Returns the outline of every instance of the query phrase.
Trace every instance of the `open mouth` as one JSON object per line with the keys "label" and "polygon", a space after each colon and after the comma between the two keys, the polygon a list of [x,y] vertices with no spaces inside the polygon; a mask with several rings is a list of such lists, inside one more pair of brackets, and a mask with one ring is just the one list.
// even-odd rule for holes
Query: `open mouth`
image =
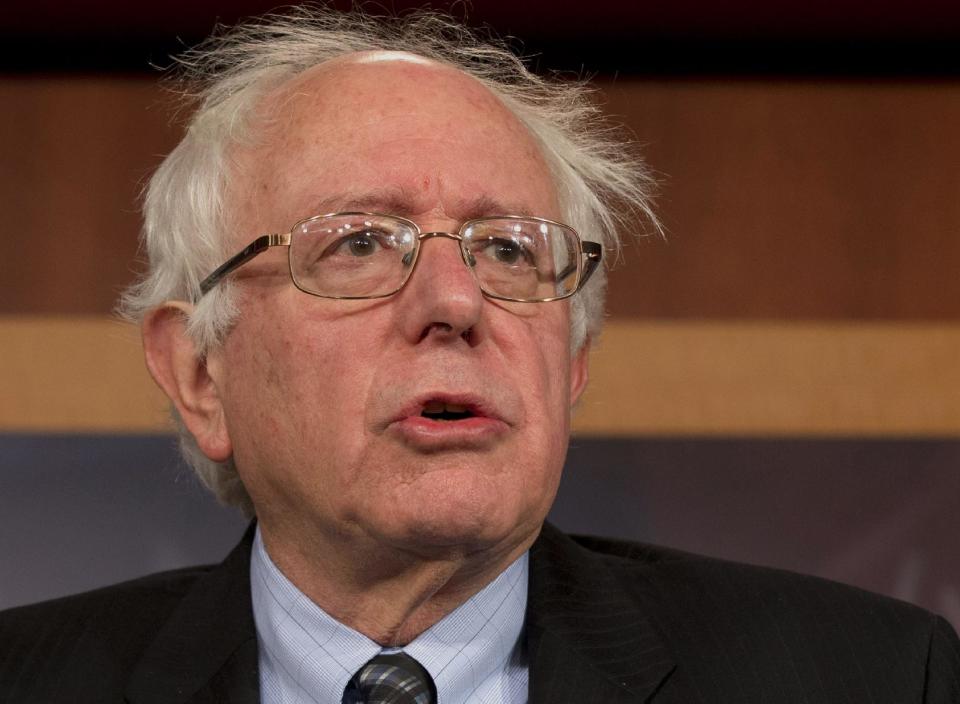
{"label": "open mouth", "polygon": [[466,406],[459,404],[447,403],[440,401],[428,401],[424,406],[420,415],[425,418],[441,421],[452,421],[463,420],[474,417],[476,414]]}
{"label": "open mouth", "polygon": [[387,432],[397,435],[404,443],[418,451],[427,452],[489,448],[504,438],[510,432],[510,426],[499,414],[498,409],[478,395],[468,393],[433,391],[411,400],[410,404],[399,409],[396,416],[386,427]]}

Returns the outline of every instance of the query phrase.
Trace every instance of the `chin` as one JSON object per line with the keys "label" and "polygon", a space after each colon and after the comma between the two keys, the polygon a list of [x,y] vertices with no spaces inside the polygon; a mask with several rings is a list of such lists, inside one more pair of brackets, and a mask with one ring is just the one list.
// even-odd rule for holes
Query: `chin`
{"label": "chin", "polygon": [[511,550],[536,534],[547,512],[552,493],[545,490],[533,491],[534,485],[541,488],[548,483],[520,479],[521,474],[515,467],[478,471],[474,457],[465,462],[452,461],[449,457],[440,467],[431,467],[428,461],[411,470],[412,480],[395,484],[388,495],[382,495],[377,508],[369,506],[366,516],[378,525],[380,534],[386,541],[412,550],[433,548],[454,550],[462,554],[490,550]]}
{"label": "chin", "polygon": [[462,554],[500,548],[511,548],[537,529],[540,523],[528,526],[521,515],[505,510],[505,505],[479,505],[475,502],[449,501],[441,503],[422,503],[419,509],[401,517],[396,527],[398,536],[403,535],[402,542],[412,549],[422,548],[451,549]]}

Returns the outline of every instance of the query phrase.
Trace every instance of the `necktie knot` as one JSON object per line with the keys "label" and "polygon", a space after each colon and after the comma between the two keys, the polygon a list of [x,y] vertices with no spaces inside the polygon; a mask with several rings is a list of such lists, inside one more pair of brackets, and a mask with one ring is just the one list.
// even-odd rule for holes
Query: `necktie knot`
{"label": "necktie knot", "polygon": [[344,704],[436,704],[435,686],[428,672],[413,658],[402,652],[382,653],[374,657],[361,668],[348,683],[343,700]]}

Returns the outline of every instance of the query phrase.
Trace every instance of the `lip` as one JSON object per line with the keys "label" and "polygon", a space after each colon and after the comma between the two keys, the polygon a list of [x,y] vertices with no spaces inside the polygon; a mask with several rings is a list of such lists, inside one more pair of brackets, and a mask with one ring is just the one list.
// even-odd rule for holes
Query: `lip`
{"label": "lip", "polygon": [[[405,443],[423,451],[435,451],[453,449],[478,449],[490,445],[509,431],[510,425],[488,401],[472,394],[436,392],[423,394],[404,406],[388,423],[387,430],[398,434]],[[469,418],[458,420],[439,420],[425,417],[420,414],[429,401],[437,401],[450,405],[462,406],[472,414]]]}

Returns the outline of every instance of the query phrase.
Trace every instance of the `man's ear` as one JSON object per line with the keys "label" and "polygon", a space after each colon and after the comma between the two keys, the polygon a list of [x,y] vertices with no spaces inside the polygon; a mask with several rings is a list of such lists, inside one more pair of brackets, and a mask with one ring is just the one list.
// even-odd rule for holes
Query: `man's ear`
{"label": "man's ear", "polygon": [[571,408],[576,404],[587,385],[589,378],[589,356],[591,341],[589,337],[587,337],[581,347],[574,355],[571,361],[570,398]]}
{"label": "man's ear", "polygon": [[187,333],[187,322],[193,306],[179,301],[170,301],[149,312],[143,320],[141,332],[147,368],[155,381],[171,400],[187,428],[195,438],[199,447],[209,459],[219,462],[229,459],[232,453],[232,446],[226,426],[224,411],[215,379],[211,376],[207,358],[199,354],[193,341]]}

